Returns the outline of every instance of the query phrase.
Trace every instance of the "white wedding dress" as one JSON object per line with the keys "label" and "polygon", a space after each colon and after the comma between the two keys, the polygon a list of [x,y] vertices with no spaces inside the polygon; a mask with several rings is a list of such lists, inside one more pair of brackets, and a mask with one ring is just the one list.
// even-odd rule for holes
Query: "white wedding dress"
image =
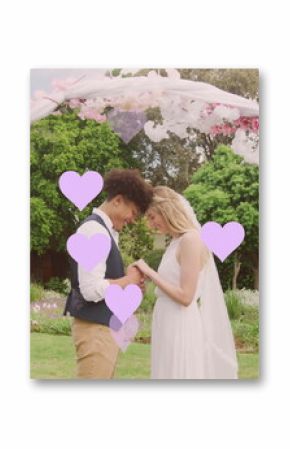
{"label": "white wedding dress", "polygon": [[[153,312],[151,346],[151,379],[210,379],[237,378],[237,363],[236,365],[234,343],[225,305],[221,304],[220,308],[215,310],[213,318],[214,322],[220,318],[223,328],[220,333],[226,332],[224,340],[228,342],[225,348],[225,352],[216,346],[216,338],[212,333],[210,325],[205,324],[211,320],[205,320],[201,313],[202,301],[202,292],[207,291],[205,283],[207,279],[206,272],[208,265],[206,264],[199,274],[197,288],[193,300],[189,306],[183,306],[169,297],[159,288],[155,289],[157,299]],[[176,251],[181,238],[177,238],[172,240],[165,252],[158,269],[160,276],[172,284],[180,285],[180,266],[176,258]],[[211,333],[215,341],[211,344],[208,339]],[[218,294],[218,288],[214,286],[215,290]],[[196,302],[200,297],[200,303]],[[223,290],[219,287],[221,294]],[[214,310],[209,308],[206,310]]]}

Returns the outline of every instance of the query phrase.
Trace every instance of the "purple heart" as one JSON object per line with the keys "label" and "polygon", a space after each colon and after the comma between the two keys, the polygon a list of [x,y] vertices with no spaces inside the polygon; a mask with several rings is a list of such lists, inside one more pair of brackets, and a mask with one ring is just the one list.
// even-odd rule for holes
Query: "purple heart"
{"label": "purple heart", "polygon": [[203,225],[201,231],[201,237],[204,242],[210,251],[212,251],[222,262],[241,244],[244,239],[245,235],[245,231],[243,226],[237,222],[233,221],[226,224],[222,227],[219,223],[213,222],[208,222]]}
{"label": "purple heart", "polygon": [[133,284],[128,285],[124,290],[118,285],[112,285],[108,286],[105,292],[105,301],[108,307],[120,321],[124,324],[126,320],[130,317],[139,306],[142,300],[142,291],[137,285]]}
{"label": "purple heart", "polygon": [[60,176],[59,181],[59,187],[61,191],[71,202],[77,206],[79,210],[83,210],[101,191],[103,187],[103,179],[101,175],[97,172],[93,171],[88,171],[81,176],[77,172],[73,171],[66,171]]}
{"label": "purple heart", "polygon": [[67,241],[67,248],[68,252],[74,260],[80,264],[86,271],[90,271],[101,261],[107,258],[111,248],[111,240],[109,236],[99,233],[97,233],[90,237],[86,237],[86,236],[80,233],[76,233],[71,235]]}
{"label": "purple heart", "polygon": [[108,114],[108,118],[113,130],[120,135],[121,139],[127,144],[140,130],[144,128],[144,125],[147,119],[143,111],[125,111],[111,110]]}
{"label": "purple heart", "polygon": [[122,326],[117,325],[118,319],[113,315],[110,320],[109,326],[112,335],[117,344],[121,349],[124,353],[138,331],[139,327],[139,323],[138,318],[134,315],[130,316],[126,322]]}

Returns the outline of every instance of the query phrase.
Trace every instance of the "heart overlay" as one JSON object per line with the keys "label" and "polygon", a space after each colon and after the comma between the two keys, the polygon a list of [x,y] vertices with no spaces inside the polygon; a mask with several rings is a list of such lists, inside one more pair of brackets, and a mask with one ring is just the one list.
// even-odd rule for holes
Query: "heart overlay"
{"label": "heart overlay", "polygon": [[83,267],[87,271],[91,271],[98,263],[107,258],[111,248],[111,240],[109,236],[99,233],[97,233],[90,237],[88,237],[80,233],[76,233],[71,235],[67,241],[67,250],[71,257]]}
{"label": "heart overlay", "polygon": [[243,226],[237,222],[233,221],[226,224],[222,227],[219,223],[213,222],[208,222],[203,225],[201,229],[201,237],[204,242],[210,251],[212,251],[222,262],[243,242],[245,235],[245,231]]}
{"label": "heart overlay", "polygon": [[113,130],[120,135],[121,139],[127,144],[136,135],[143,129],[145,124],[147,120],[145,113],[142,111],[125,111],[111,110],[108,114],[108,119],[110,123]]}
{"label": "heart overlay", "polygon": [[115,315],[112,315],[109,325],[111,334],[117,344],[124,353],[128,346],[133,340],[138,331],[139,327],[139,322],[138,318],[134,315],[130,316],[123,326],[122,324]]}
{"label": "heart overlay", "polygon": [[59,181],[59,187],[64,196],[70,200],[79,210],[83,210],[102,190],[103,186],[103,179],[101,175],[97,172],[93,171],[88,171],[81,176],[77,172],[73,171],[66,171],[60,176]]}
{"label": "heart overlay", "polygon": [[123,325],[129,317],[134,313],[141,303],[142,299],[142,291],[137,285],[133,284],[129,284],[124,290],[118,285],[111,285],[106,289],[105,294],[105,302],[108,307]]}

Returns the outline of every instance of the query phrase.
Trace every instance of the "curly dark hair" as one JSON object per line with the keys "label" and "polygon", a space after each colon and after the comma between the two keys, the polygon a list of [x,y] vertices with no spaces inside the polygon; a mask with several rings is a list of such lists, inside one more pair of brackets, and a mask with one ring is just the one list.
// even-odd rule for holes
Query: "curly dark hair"
{"label": "curly dark hair", "polygon": [[107,200],[109,201],[116,196],[120,194],[126,199],[133,202],[138,208],[141,213],[145,213],[151,203],[153,196],[153,187],[142,178],[138,169],[113,169],[104,176],[104,190],[108,195]]}

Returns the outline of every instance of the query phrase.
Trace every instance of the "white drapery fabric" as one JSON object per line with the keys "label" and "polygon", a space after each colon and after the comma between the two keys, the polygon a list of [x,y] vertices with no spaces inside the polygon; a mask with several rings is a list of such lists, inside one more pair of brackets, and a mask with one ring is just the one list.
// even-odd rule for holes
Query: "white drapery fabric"
{"label": "white drapery fabric", "polygon": [[[120,77],[106,77],[88,80],[81,78],[67,84],[60,90],[54,91],[48,94],[43,94],[31,100],[31,122],[38,120],[54,112],[61,103],[78,99],[86,101],[86,108],[91,108],[101,114],[108,105],[122,111],[144,111],[150,107],[159,107],[163,120],[163,124],[156,124],[149,119],[144,125],[144,131],[152,141],[158,142],[169,137],[168,131],[172,132],[181,138],[186,138],[188,134],[188,128],[195,129],[205,133],[210,133],[214,126],[222,125],[225,119],[229,124],[242,117],[256,118],[259,114],[259,106],[257,102],[225,91],[206,83],[180,79],[178,71],[168,70],[168,77],[159,76],[154,70],[146,76],[140,76],[124,78]],[[238,130],[232,146],[235,151],[251,163],[258,163],[259,155],[257,146],[252,145],[252,140]]]}

